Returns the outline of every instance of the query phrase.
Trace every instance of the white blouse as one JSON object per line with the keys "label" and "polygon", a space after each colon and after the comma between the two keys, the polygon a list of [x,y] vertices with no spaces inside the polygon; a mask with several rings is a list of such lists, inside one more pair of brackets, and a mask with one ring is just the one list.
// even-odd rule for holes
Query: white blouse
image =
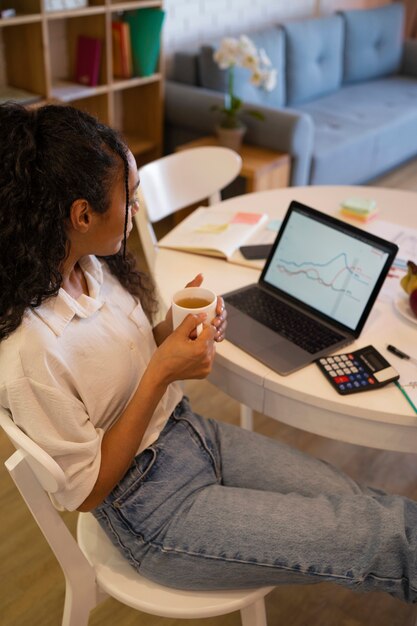
{"label": "white blouse", "polygon": [[[134,393],[156,347],[151,327],[140,304],[120,284],[111,274],[106,265],[94,256],[82,258],[80,264],[87,281],[89,293],[75,300],[62,288],[56,297],[49,298],[38,308],[27,311],[19,328],[0,344],[0,404],[10,412],[13,420],[61,466],[67,478],[65,489],[53,495],[57,504],[69,510],[75,510],[91,492],[98,476],[101,456],[101,441],[104,433],[118,418]],[[155,441],[182,395],[180,386],[176,383],[169,386],[150,421],[138,450],[138,454]]]}

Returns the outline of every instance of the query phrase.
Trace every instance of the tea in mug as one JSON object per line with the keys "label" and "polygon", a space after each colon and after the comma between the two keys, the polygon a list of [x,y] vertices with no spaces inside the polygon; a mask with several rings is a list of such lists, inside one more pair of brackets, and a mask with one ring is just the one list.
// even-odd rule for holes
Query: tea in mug
{"label": "tea in mug", "polygon": [[189,297],[187,298],[183,298],[176,301],[177,306],[188,309],[194,309],[204,307],[210,305],[211,301],[204,298],[194,297]]}

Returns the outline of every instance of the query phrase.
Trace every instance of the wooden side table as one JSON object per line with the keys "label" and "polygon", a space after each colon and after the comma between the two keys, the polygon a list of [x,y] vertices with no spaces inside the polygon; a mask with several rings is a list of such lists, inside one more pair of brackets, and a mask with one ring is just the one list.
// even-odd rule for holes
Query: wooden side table
{"label": "wooden side table", "polygon": [[[242,169],[240,174],[245,180],[245,192],[252,192],[285,187],[289,186],[290,174],[290,156],[285,153],[281,153],[251,145],[243,144],[239,152],[242,159]],[[216,136],[206,136],[176,147],[176,150],[179,150],[211,145],[216,146],[220,145]]]}

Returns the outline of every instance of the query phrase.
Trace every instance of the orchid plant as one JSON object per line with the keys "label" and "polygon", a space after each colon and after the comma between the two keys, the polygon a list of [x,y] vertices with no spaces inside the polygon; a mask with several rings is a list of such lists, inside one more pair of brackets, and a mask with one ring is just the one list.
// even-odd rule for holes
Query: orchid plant
{"label": "orchid plant", "polygon": [[213,106],[212,110],[220,111],[224,116],[220,125],[224,128],[238,128],[243,125],[237,116],[241,110],[259,119],[264,119],[263,114],[256,110],[242,108],[242,100],[234,94],[234,67],[242,67],[248,69],[250,73],[250,82],[255,86],[269,91],[273,90],[276,84],[276,70],[271,67],[271,62],[264,49],[257,49],[251,39],[244,34],[237,38],[228,37],[223,39],[213,56],[214,60],[222,70],[228,70],[227,90],[225,94],[224,106]]}

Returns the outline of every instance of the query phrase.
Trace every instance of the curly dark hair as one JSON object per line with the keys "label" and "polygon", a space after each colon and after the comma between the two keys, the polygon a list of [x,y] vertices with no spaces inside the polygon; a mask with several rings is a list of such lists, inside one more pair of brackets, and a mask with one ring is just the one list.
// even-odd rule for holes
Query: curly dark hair
{"label": "curly dark hair", "polygon": [[[38,307],[46,298],[56,295],[62,283],[60,269],[68,251],[67,223],[72,203],[79,198],[86,199],[97,213],[105,213],[110,203],[110,189],[123,163],[126,194],[126,221],[129,201],[127,147],[117,132],[84,112],[69,106],[47,105],[31,111],[15,103],[0,104],[0,342],[20,325],[25,310],[29,307]],[[111,271],[128,291],[139,298],[150,321],[157,309],[154,284],[149,276],[135,269],[135,259],[126,249],[126,236],[123,247],[118,254],[103,258]]]}

